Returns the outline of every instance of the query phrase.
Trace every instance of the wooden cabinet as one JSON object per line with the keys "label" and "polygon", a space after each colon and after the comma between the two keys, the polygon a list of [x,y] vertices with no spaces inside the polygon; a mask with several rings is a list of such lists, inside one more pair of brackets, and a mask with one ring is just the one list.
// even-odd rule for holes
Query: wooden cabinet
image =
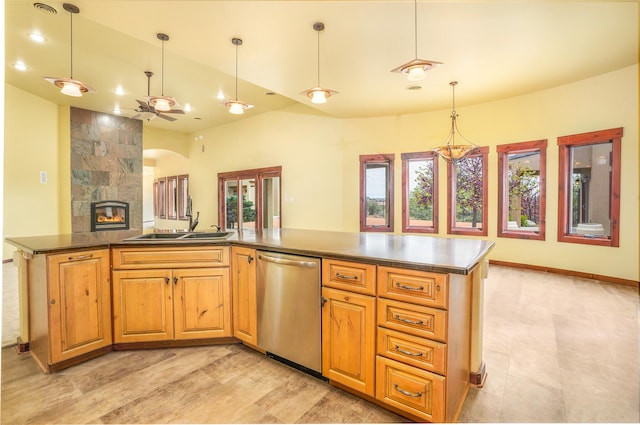
{"label": "wooden cabinet", "polygon": [[[376,326],[375,317],[376,303],[375,294],[375,265],[355,263],[323,259],[322,290],[323,301],[322,318],[322,361],[323,375],[331,381],[372,397],[375,393],[375,334]],[[342,290],[353,287],[354,291]]]}
{"label": "wooden cabinet", "polygon": [[229,247],[190,247],[186,248],[119,248],[113,250],[114,266],[120,268],[113,271],[113,314],[114,342],[125,343],[177,340],[192,340],[232,336],[231,313],[231,288],[229,276]]}
{"label": "wooden cabinet", "polygon": [[257,346],[257,315],[256,292],[256,254],[255,249],[235,246],[231,250],[232,289],[233,307],[233,322],[234,336],[251,345]]}
{"label": "wooden cabinet", "polygon": [[49,372],[60,369],[111,350],[112,339],[111,324],[111,298],[109,274],[109,249],[102,250],[78,251],[48,255],[37,255],[28,261],[29,272],[30,342],[30,352],[44,372]]}
{"label": "wooden cabinet", "polygon": [[376,399],[381,402],[414,418],[434,422],[454,422],[457,418],[469,388],[471,300],[471,283],[467,276],[431,273],[383,266],[378,266],[377,279],[378,284],[377,319]]}

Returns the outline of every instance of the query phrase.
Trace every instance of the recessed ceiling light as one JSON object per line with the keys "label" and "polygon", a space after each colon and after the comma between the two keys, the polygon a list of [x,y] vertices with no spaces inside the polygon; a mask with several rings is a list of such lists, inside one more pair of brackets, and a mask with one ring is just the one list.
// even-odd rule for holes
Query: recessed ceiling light
{"label": "recessed ceiling light", "polygon": [[218,96],[216,96],[218,100],[224,100],[225,98],[224,92],[221,90],[220,90],[217,95]]}
{"label": "recessed ceiling light", "polygon": [[183,108],[185,112],[191,112],[191,107],[189,103],[186,103]]}
{"label": "recessed ceiling light", "polygon": [[29,33],[29,36],[32,41],[39,43],[42,43],[47,40],[46,39],[43,35],[37,32],[31,32],[33,33]]}
{"label": "recessed ceiling light", "polygon": [[125,94],[124,89],[120,85],[114,90],[115,94],[121,96]]}
{"label": "recessed ceiling light", "polygon": [[22,71],[26,71],[28,68],[24,62],[20,61],[18,61],[13,65],[16,70]]}
{"label": "recessed ceiling light", "polygon": [[114,114],[119,115],[121,114],[121,111],[118,105],[115,105],[113,111]]}

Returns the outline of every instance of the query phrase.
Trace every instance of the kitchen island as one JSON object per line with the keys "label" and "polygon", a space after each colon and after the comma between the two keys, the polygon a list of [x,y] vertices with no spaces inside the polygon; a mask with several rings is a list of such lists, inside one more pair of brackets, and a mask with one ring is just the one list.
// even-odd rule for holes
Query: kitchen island
{"label": "kitchen island", "polygon": [[[322,336],[323,376],[334,384],[415,420],[455,421],[470,385],[482,385],[485,374],[482,356],[482,282],[487,270],[486,258],[494,243],[480,240],[372,233],[355,233],[289,229],[267,230],[260,232],[244,232],[213,240],[135,239],[142,233],[136,230],[17,238],[6,238],[20,251],[20,266],[29,319],[21,318],[21,339],[31,342],[31,353],[45,372],[52,372],[114,349],[144,348],[146,344],[190,344],[242,342],[255,348],[255,303],[255,251],[259,250],[310,256],[322,259]],[[164,302],[156,307],[158,320],[138,311],[155,296]]]}

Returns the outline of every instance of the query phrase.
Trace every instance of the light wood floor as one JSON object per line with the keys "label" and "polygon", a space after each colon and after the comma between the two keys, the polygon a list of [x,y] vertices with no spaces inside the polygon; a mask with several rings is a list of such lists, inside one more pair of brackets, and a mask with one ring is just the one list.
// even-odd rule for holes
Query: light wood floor
{"label": "light wood floor", "polygon": [[[460,422],[640,422],[639,303],[638,289],[578,278],[492,266],[485,287],[484,357],[487,364],[488,376],[484,389],[471,389],[460,417]],[[72,423],[377,423],[400,422],[404,419],[240,345],[139,351],[115,352],[51,375],[43,375],[30,356],[19,356],[12,347],[2,349],[1,424]]]}

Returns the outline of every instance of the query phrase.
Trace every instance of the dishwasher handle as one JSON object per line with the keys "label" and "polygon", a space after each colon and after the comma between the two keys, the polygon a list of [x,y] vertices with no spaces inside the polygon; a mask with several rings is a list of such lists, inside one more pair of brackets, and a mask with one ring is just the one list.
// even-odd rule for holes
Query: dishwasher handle
{"label": "dishwasher handle", "polygon": [[258,254],[258,259],[265,261],[284,265],[288,265],[300,267],[310,268],[314,268],[318,266],[318,263],[315,261],[300,261],[288,259],[274,257],[268,256],[264,254]]}

